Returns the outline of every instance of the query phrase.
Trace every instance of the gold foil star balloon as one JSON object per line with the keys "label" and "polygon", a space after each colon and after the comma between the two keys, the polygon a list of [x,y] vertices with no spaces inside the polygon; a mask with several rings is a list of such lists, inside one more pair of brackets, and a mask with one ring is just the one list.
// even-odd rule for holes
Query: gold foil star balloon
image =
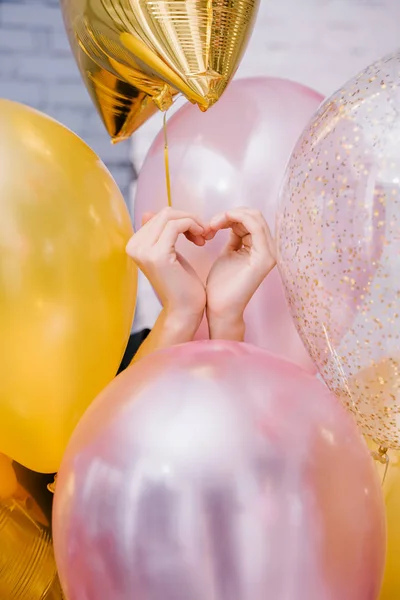
{"label": "gold foil star balloon", "polygon": [[278,261],[292,312],[300,334],[326,383],[354,414],[362,432],[384,448],[400,448],[400,118],[400,52],[396,52],[367,68],[324,103],[299,140],[290,160],[283,184],[277,224]]}
{"label": "gold foil star balloon", "polygon": [[204,111],[218,100],[238,67],[251,33],[260,0],[60,0],[72,48],[86,86],[113,141],[119,141],[127,138],[158,109],[165,110],[172,104],[173,95],[180,92]]}

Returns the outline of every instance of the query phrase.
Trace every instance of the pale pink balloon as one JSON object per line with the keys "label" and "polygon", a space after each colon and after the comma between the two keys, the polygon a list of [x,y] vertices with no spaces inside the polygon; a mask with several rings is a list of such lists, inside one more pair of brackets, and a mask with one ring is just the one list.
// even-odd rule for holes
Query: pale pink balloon
{"label": "pale pink balloon", "polygon": [[[168,122],[168,135],[172,198],[173,207],[196,213],[208,222],[215,214],[239,206],[245,206],[262,210],[273,232],[280,185],[291,151],[302,131],[322,100],[322,96],[309,88],[286,80],[270,78],[255,78],[234,81],[219,102],[203,115],[194,105],[186,104]],[[297,333],[287,306],[279,274],[276,269],[257,291],[246,311],[246,340],[291,360],[314,372],[315,368]],[[164,137],[161,131],[148,154],[139,176],[135,208],[135,226],[140,227],[143,214],[148,211],[158,211],[167,205],[164,160]],[[178,250],[186,257],[205,280],[212,264],[226,241],[226,233],[222,233],[200,250],[183,239]]]}
{"label": "pale pink balloon", "polygon": [[87,411],[72,437],[58,476],[53,515],[55,555],[67,600],[303,600],[377,600],[385,558],[385,519],[379,479],[367,448],[352,419],[323,383],[297,366],[250,345],[230,342],[204,341],[178,346],[148,356],[117,377]]}

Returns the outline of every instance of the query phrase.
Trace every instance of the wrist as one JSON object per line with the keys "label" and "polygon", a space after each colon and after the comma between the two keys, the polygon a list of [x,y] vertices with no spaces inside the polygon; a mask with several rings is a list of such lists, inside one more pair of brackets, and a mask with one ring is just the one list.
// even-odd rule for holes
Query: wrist
{"label": "wrist", "polygon": [[178,340],[176,343],[183,343],[192,340],[198,329],[201,323],[204,311],[200,313],[186,312],[182,310],[170,309],[163,308],[161,315],[163,320],[163,325],[170,335]]}
{"label": "wrist", "polygon": [[161,312],[151,332],[144,342],[135,356],[132,362],[136,362],[153,352],[188,342],[192,340],[201,322],[202,314],[196,315],[183,313],[180,311],[169,311],[164,308]]}
{"label": "wrist", "polygon": [[210,339],[220,339],[236,341],[244,341],[245,331],[245,324],[243,314],[229,315],[219,315],[207,309],[207,317]]}

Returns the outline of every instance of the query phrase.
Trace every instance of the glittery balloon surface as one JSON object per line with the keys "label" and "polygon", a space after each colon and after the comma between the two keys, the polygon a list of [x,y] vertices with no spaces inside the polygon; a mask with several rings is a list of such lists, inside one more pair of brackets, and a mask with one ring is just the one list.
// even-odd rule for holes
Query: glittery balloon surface
{"label": "glittery balloon surface", "polygon": [[353,412],[363,432],[385,447],[400,448],[400,158],[400,51],[378,61],[352,80],[322,105],[296,145],[285,175],[277,223],[278,260],[291,309],[301,336],[327,384]]}

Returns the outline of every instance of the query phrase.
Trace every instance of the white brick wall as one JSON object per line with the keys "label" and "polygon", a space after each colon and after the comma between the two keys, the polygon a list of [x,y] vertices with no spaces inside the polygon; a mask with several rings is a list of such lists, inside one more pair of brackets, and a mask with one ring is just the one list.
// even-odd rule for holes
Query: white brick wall
{"label": "white brick wall", "polygon": [[58,0],[0,0],[0,96],[26,103],[53,116],[78,134],[97,152],[110,169],[126,197],[133,171],[129,156],[130,142],[112,146],[81,79],[70,49],[63,24]]}

